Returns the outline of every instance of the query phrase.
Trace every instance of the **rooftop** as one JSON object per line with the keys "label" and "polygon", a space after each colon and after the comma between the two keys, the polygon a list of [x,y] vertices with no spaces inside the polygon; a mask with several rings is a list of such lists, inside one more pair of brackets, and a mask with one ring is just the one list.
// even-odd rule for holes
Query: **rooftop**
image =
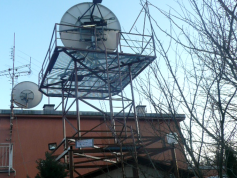
{"label": "rooftop", "polygon": [[[60,116],[62,115],[62,111],[48,110],[14,110],[14,114],[19,116],[20,115],[24,116],[27,115],[49,115]],[[170,114],[154,113],[145,113],[145,117],[144,115],[140,116],[138,115],[139,118],[148,119],[168,119],[175,118],[178,120],[182,121],[185,119],[185,115],[183,114],[176,114],[175,116]],[[83,116],[102,116],[104,115],[100,112],[88,111],[80,111],[80,115]],[[0,116],[6,115],[10,115],[11,111],[10,109],[3,109],[1,110],[0,111]],[[77,112],[75,111],[68,111],[67,115],[76,116]],[[134,116],[134,114],[132,113],[130,113],[130,117]],[[119,114],[120,117],[124,116],[121,114]]]}

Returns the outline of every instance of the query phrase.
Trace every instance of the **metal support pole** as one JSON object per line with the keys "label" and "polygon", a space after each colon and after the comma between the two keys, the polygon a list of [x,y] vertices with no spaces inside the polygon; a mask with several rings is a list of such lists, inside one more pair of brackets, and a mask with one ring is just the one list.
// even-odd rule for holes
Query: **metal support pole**
{"label": "metal support pole", "polygon": [[64,100],[64,96],[63,83],[62,86],[62,116],[63,130],[63,138],[66,138],[66,134],[65,121],[65,111]]}
{"label": "metal support pole", "polygon": [[78,62],[74,61],[74,69],[75,73],[74,71],[75,79],[75,90],[76,104],[77,120],[78,138],[79,137],[81,136],[80,127],[80,114],[79,107],[78,92],[78,83],[77,68],[77,63]]}
{"label": "metal support pole", "polygon": [[148,1],[146,0],[146,8],[148,9],[145,9],[145,12],[149,14],[146,16],[148,16],[151,28],[152,36],[153,46],[154,50],[154,54],[156,57],[156,47],[154,37],[154,31],[153,26],[151,20],[151,18],[149,10]]}
{"label": "metal support pole", "polygon": [[[48,95],[48,104],[50,104],[50,97]],[[47,94],[49,94],[49,88],[47,87]],[[47,84],[48,86],[48,78],[47,80]]]}
{"label": "metal support pole", "polygon": [[[124,121],[125,134],[127,137],[127,127],[126,123],[125,110],[124,103],[123,90],[122,85],[121,70],[119,56],[119,50],[118,48],[119,46],[117,46],[117,58],[119,69],[119,79],[121,91],[122,103],[122,109]],[[117,45],[119,44],[119,41],[120,35],[121,34],[117,33]]]}
{"label": "metal support pole", "polygon": [[8,174],[10,176],[12,165],[13,167],[13,144],[10,143],[9,146],[9,161]]}
{"label": "metal support pole", "polygon": [[69,174],[70,178],[73,178],[74,167],[73,158],[73,153],[72,146],[70,146],[70,148],[68,152],[69,156]]}
{"label": "metal support pole", "polygon": [[115,125],[115,123],[113,109],[112,99],[111,90],[109,75],[108,62],[107,55],[107,51],[105,45],[104,46],[105,50],[106,66],[107,80],[108,90],[109,96],[110,112],[110,116],[112,128],[113,135],[115,138],[115,143],[117,143],[116,133],[115,128],[116,130]]}
{"label": "metal support pole", "polygon": [[[106,67],[107,79],[108,91],[109,97],[110,113],[110,117],[111,121],[112,129],[113,136],[115,137],[115,143],[117,143],[116,133],[115,128],[115,123],[113,109],[112,99],[111,90],[109,75],[109,68],[107,54],[107,49],[104,43],[103,44],[103,39],[102,41],[105,51]],[[101,38],[102,40],[102,37]]]}
{"label": "metal support pole", "polygon": [[96,28],[94,28],[94,32],[95,40],[95,50],[97,50],[97,33],[96,35],[97,31],[96,33]]}
{"label": "metal support pole", "polygon": [[137,115],[135,104],[135,99],[133,89],[132,75],[131,70],[131,66],[129,66],[129,72],[130,80],[131,90],[132,98],[132,102],[134,113],[134,117],[136,125],[137,132],[138,136],[138,140],[140,140],[140,130],[139,121]]}
{"label": "metal support pole", "polygon": [[14,34],[14,44],[12,54],[13,52],[12,56],[13,54],[12,58],[13,56],[13,70],[12,70],[13,72],[11,77],[12,79],[12,84],[11,99],[11,104],[10,109],[11,107],[10,123],[10,138],[9,140],[11,144],[12,140],[12,128],[13,124],[12,120],[14,119],[14,103],[13,105],[14,101],[13,90],[14,86],[15,70],[14,66],[15,60],[15,32]]}
{"label": "metal support pole", "polygon": [[130,128],[133,141],[133,143],[134,149],[133,147],[134,150],[133,155],[135,163],[133,166],[133,177],[138,178],[139,178],[139,170],[137,156],[136,143],[135,142],[134,135],[133,131],[132,126]]}
{"label": "metal support pole", "polygon": [[122,143],[120,140],[120,154],[121,164],[122,170],[123,178],[126,178],[125,172],[124,161],[124,157],[122,147]]}
{"label": "metal support pole", "polygon": [[55,24],[54,30],[55,36],[55,46],[57,46],[57,25],[59,24]]}

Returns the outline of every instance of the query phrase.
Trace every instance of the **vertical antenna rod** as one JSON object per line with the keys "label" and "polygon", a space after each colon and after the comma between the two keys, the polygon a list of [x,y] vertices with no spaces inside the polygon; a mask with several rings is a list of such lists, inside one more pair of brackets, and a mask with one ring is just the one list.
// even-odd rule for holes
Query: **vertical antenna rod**
{"label": "vertical antenna rod", "polygon": [[14,80],[15,72],[14,74],[15,67],[14,69],[15,57],[15,32],[14,35],[14,42],[12,52],[13,68],[12,77],[11,75],[12,83],[11,98],[11,103],[10,110],[11,108],[10,123],[10,138],[9,140],[11,144],[12,136],[12,128],[13,126],[12,121],[14,118],[14,113],[13,108],[14,110],[13,98],[13,94]]}

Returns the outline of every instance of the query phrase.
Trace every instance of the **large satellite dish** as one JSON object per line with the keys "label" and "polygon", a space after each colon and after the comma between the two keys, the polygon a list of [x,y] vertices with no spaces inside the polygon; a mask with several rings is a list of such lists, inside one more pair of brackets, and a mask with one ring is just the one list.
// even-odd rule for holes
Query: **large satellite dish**
{"label": "large satellite dish", "polygon": [[26,81],[18,84],[14,87],[12,93],[13,91],[13,100],[16,105],[21,108],[32,108],[38,105],[41,101],[43,96],[41,92],[38,91],[38,85],[32,82]]}
{"label": "large satellite dish", "polygon": [[98,49],[105,50],[104,45],[108,51],[114,51],[117,46],[117,35],[121,30],[120,24],[117,18],[113,12],[104,6],[100,4],[96,3],[91,3],[87,2],[85,3],[81,3],[76,5],[72,7],[68,10],[66,12],[63,16],[61,20],[59,29],[62,42],[65,47],[77,48],[88,49],[95,49],[95,43],[97,48]]}

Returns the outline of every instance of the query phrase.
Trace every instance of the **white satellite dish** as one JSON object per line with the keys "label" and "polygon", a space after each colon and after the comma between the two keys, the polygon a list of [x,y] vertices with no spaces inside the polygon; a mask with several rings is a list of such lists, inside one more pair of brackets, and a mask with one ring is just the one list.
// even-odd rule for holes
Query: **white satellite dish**
{"label": "white satellite dish", "polygon": [[170,144],[178,144],[178,134],[174,132],[175,133],[170,133],[166,135],[167,137],[167,142]]}
{"label": "white satellite dish", "polygon": [[[61,40],[65,47],[77,48],[88,49],[92,49],[96,42],[97,44],[97,48],[105,51],[104,44],[108,51],[114,51],[117,46],[117,35],[121,30],[120,24],[117,18],[113,12],[101,4],[96,4],[87,2],[85,3],[81,3],[76,5],[72,7],[68,10],[66,12],[63,16],[61,20],[60,25],[59,29]],[[93,32],[96,28],[96,34]]]}
{"label": "white satellite dish", "polygon": [[26,81],[18,84],[14,87],[12,93],[13,91],[13,100],[16,105],[21,108],[32,108],[38,105],[41,101],[43,96],[41,92],[38,91],[38,85],[32,82]]}

